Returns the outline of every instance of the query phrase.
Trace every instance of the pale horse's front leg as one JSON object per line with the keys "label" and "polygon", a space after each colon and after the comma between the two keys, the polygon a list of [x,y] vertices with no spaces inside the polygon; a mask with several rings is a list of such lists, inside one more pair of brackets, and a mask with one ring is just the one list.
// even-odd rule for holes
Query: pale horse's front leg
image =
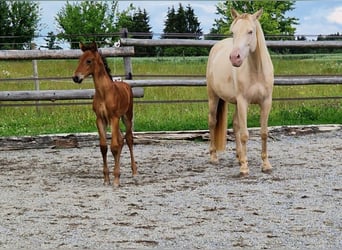
{"label": "pale horse's front leg", "polygon": [[262,167],[262,172],[268,172],[272,171],[272,167],[268,159],[267,145],[268,133],[268,119],[271,108],[272,102],[272,98],[270,95],[270,98],[266,99],[260,106],[261,110],[260,117],[260,125],[261,129],[260,133],[261,133],[262,146],[262,150],[261,157],[263,162]]}
{"label": "pale horse's front leg", "polygon": [[237,145],[236,151],[239,163],[240,163],[240,174],[243,175],[247,175],[249,174],[249,170],[247,156],[247,143],[249,138],[249,134],[247,126],[247,118],[248,104],[243,98],[239,98],[237,101],[236,110],[234,116],[234,131],[236,138],[236,147]]}

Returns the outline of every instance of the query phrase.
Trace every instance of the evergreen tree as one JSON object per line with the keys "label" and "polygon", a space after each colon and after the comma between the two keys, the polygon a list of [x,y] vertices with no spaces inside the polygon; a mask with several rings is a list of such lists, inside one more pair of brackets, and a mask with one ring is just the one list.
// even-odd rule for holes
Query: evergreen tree
{"label": "evergreen tree", "polygon": [[40,47],[45,48],[51,50],[59,50],[63,48],[61,47],[57,44],[57,36],[52,32],[48,32],[48,34],[47,38],[44,38],[45,42],[46,40],[46,44],[47,45],[43,46]]}
{"label": "evergreen tree", "polygon": [[[163,35],[160,37],[163,39],[171,39],[169,38],[178,39],[200,39],[202,32],[198,19],[194,12],[193,8],[189,4],[185,9],[180,2],[177,12],[174,7],[168,8],[167,16],[164,24]],[[204,48],[178,47],[164,47],[162,51],[162,55],[169,56],[188,56],[207,55],[208,49]]]}
{"label": "evergreen tree", "polygon": [[0,49],[30,49],[32,40],[33,40],[36,30],[37,32],[39,27],[38,25],[40,18],[40,14],[39,3],[32,1],[0,1]]}
{"label": "evergreen tree", "polygon": [[[128,8],[121,13],[117,13],[117,20],[116,25],[120,30],[127,27],[128,32],[128,36],[132,38],[143,39],[152,39],[153,36],[151,31],[151,27],[149,24],[149,18],[148,14],[146,10],[141,10],[141,8],[136,8],[131,4]],[[155,52],[155,48],[151,47],[147,47],[135,46],[135,54],[138,56],[153,56]]]}
{"label": "evergreen tree", "polygon": [[164,35],[163,33],[162,38],[172,38],[172,35],[169,36],[170,33],[176,33],[177,31],[174,24],[177,22],[177,16],[173,5],[171,8],[168,8],[167,16],[166,20],[164,24],[164,31],[163,29]]}

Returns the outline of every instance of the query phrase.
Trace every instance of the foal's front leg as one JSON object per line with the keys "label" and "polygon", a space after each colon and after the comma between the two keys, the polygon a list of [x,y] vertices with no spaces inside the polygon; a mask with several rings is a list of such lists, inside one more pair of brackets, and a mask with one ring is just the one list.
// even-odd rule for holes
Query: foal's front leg
{"label": "foal's front leg", "polygon": [[120,184],[120,157],[122,149],[124,143],[124,139],[123,138],[120,130],[119,123],[120,118],[114,117],[111,122],[112,135],[111,144],[111,151],[114,157],[115,162],[114,167],[113,176],[114,174],[114,180],[113,185],[117,188]]}
{"label": "foal's front leg", "polygon": [[107,150],[106,131],[106,124],[101,118],[97,118],[96,123],[97,126],[100,139],[100,148],[103,160],[103,167],[104,181],[104,185],[108,185],[110,184],[109,173],[109,169],[107,163]]}

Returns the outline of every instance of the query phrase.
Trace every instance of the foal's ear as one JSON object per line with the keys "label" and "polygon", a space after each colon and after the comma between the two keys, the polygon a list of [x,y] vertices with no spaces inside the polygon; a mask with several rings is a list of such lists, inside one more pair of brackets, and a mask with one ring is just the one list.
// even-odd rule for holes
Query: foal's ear
{"label": "foal's ear", "polygon": [[263,8],[262,8],[256,12],[252,15],[253,19],[256,20],[260,18],[263,12]]}
{"label": "foal's ear", "polygon": [[240,15],[237,10],[236,10],[233,8],[231,8],[231,14],[233,18],[234,19],[236,19],[239,15],[240,17]]}
{"label": "foal's ear", "polygon": [[98,49],[97,45],[95,41],[93,41],[91,45],[91,50],[93,51],[97,51]]}
{"label": "foal's ear", "polygon": [[85,50],[85,46],[81,41],[79,44],[80,49],[84,52]]}

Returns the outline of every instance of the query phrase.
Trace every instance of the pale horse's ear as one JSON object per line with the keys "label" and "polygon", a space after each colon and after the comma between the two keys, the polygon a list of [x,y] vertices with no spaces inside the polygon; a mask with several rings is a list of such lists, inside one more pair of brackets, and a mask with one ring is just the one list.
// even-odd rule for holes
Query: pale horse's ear
{"label": "pale horse's ear", "polygon": [[252,15],[254,21],[255,20],[256,20],[260,18],[263,12],[263,8],[262,8],[256,12]]}
{"label": "pale horse's ear", "polygon": [[231,8],[231,16],[234,18],[232,19],[236,19],[239,15],[240,16],[239,12],[233,8]]}

